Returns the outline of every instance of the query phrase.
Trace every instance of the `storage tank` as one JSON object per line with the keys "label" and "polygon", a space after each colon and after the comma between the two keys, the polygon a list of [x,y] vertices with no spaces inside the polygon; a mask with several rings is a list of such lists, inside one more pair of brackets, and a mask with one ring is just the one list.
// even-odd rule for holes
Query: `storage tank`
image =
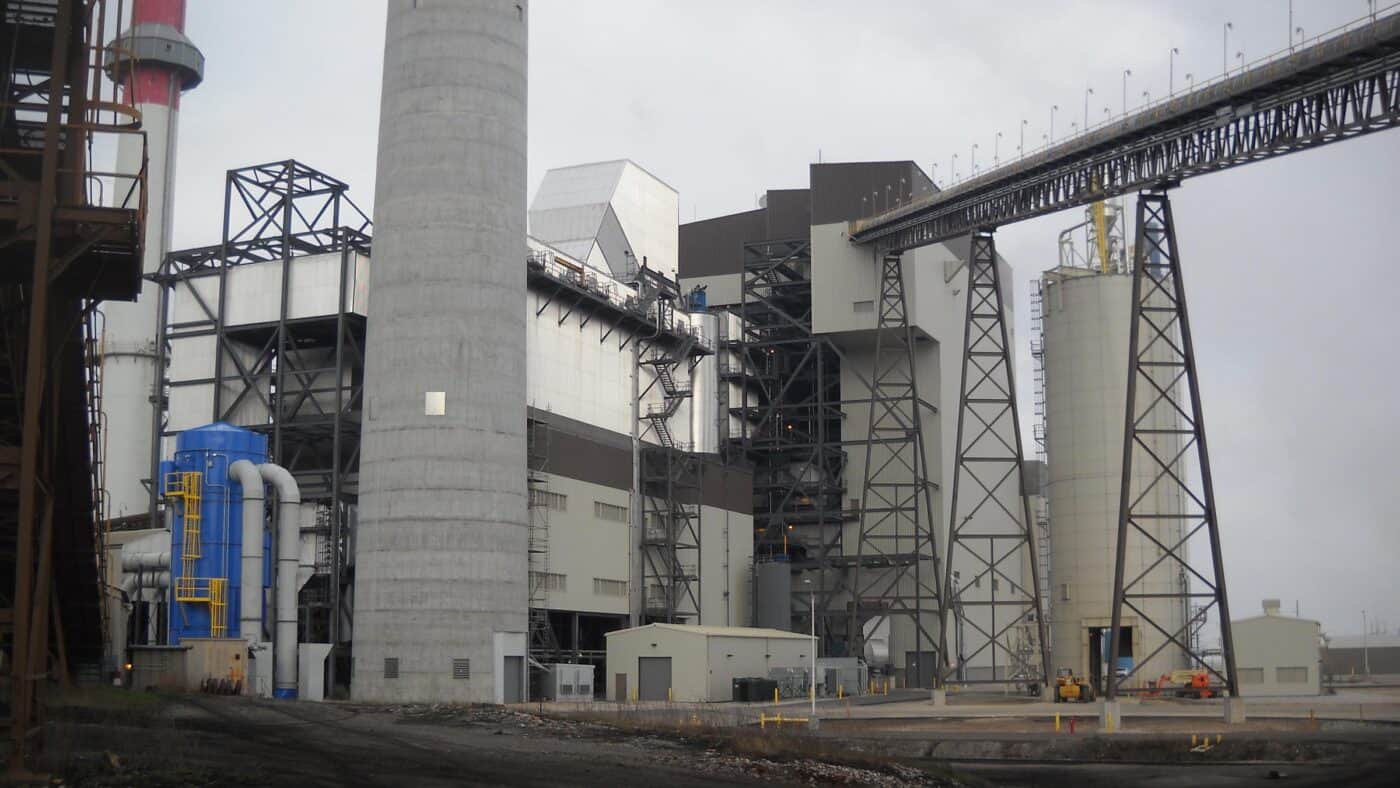
{"label": "storage tank", "polygon": [[[161,463],[161,493],[169,503],[171,536],[170,570],[173,589],[168,641],[174,646],[186,638],[239,638],[243,491],[241,485],[229,477],[228,467],[242,458],[256,465],[267,461],[267,436],[221,422],[182,431],[177,438],[173,460]],[[271,563],[264,559],[263,588],[271,587]],[[263,556],[270,555],[270,542],[264,542]]]}
{"label": "storage tank", "polygon": [[[1132,278],[1127,274],[1063,267],[1044,273],[1044,336],[1049,519],[1052,670],[1071,667],[1078,675],[1103,676],[1107,669],[1120,495]],[[1132,647],[1121,654],[1140,659],[1160,647],[1166,637],[1125,608],[1123,626],[1131,627]],[[1160,557],[1159,549],[1140,536],[1130,536],[1124,577],[1133,579]],[[1169,559],[1158,565],[1140,590],[1156,593],[1179,593],[1183,579],[1178,565]],[[1162,627],[1175,631],[1185,622],[1181,599],[1173,600],[1137,600]],[[1130,687],[1185,665],[1180,649],[1169,647],[1136,673]],[[1158,512],[1180,512],[1183,507],[1179,490],[1158,486],[1155,505]],[[1178,436],[1150,436],[1146,439],[1160,457],[1175,457],[1181,444]],[[1156,475],[1140,460],[1136,465],[1131,495],[1136,496]],[[1180,523],[1167,521],[1156,536],[1166,545],[1180,540]],[[1169,419],[1155,417],[1143,425],[1158,428],[1180,427]]]}
{"label": "storage tank", "polygon": [[768,628],[788,631],[792,629],[792,567],[786,556],[775,556],[773,559],[756,563],[756,626],[760,628]]}
{"label": "storage tank", "polygon": [[372,701],[509,702],[523,700],[526,680],[527,554],[525,333],[527,0],[393,0],[388,3],[374,219],[375,235],[367,341],[354,604],[353,697]]}

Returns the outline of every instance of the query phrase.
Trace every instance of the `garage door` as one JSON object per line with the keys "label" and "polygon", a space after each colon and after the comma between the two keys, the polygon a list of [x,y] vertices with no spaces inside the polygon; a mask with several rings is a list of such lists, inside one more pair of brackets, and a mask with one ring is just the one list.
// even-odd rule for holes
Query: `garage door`
{"label": "garage door", "polygon": [[655,700],[664,701],[668,700],[668,692],[671,687],[671,657],[639,657],[639,696],[641,700]]}

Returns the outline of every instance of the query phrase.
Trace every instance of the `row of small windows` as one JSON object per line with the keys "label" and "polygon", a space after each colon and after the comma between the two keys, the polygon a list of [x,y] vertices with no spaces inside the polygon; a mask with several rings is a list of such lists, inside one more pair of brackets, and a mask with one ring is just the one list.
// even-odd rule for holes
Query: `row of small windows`
{"label": "row of small windows", "polygon": [[[1309,667],[1275,667],[1275,682],[1280,683],[1305,683],[1309,681]],[[1238,668],[1239,680],[1240,684],[1262,684],[1265,680],[1265,669],[1253,667]]]}
{"label": "row of small windows", "polygon": [[594,507],[595,517],[602,519],[621,523],[625,523],[629,522],[629,509],[625,506],[620,506],[599,501],[594,501]]}
{"label": "row of small windows", "polygon": [[562,573],[542,572],[530,571],[530,587],[549,592],[563,592],[567,590],[567,576]]}
{"label": "row of small windows", "polygon": [[594,594],[603,596],[625,597],[628,593],[628,581],[602,578],[594,578],[593,582]]}
{"label": "row of small windows", "polygon": [[533,487],[529,489],[529,506],[533,508],[542,508],[562,512],[567,510],[567,495]]}

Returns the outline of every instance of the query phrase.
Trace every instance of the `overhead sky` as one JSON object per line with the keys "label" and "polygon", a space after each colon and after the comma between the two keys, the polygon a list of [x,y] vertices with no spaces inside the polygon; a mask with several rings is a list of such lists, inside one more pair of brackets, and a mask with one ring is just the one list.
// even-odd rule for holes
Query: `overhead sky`
{"label": "overhead sky", "polygon": [[[627,156],[680,191],[682,221],[751,209],[765,189],[804,186],[809,162],[914,159],[946,185],[955,165],[960,176],[1016,155],[1023,125],[1026,149],[1041,145],[1053,119],[1057,140],[1085,121],[1099,120],[1185,87],[1287,47],[1291,28],[1312,37],[1368,13],[1366,0],[1295,0],[1291,27],[1285,0],[1187,0],[1173,3],[872,0],[865,2],[535,0],[531,3],[529,165],[531,191],[550,167]],[[1400,203],[1400,131],[1389,132],[1190,181],[1172,193],[1196,341],[1231,601],[1235,618],[1255,614],[1263,597],[1278,597],[1332,634],[1359,633],[1362,613],[1400,630],[1400,476],[1395,459],[1400,433],[1396,362],[1400,339],[1397,207]],[[361,208],[372,209],[385,6],[382,0],[191,0],[187,32],[207,56],[206,81],[182,102],[174,233],[176,248],[218,242],[224,170],[294,157],[346,181]],[[1031,280],[1055,262],[1057,234],[1080,218],[1069,212],[1007,227],[998,233],[999,250],[1015,268],[1022,401],[1029,399],[1028,294]]]}

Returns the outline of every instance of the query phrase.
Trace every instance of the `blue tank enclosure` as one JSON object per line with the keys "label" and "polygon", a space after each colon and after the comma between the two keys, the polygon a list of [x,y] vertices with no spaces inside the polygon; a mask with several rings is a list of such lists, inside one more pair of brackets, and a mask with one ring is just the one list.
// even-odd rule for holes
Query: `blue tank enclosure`
{"label": "blue tank enclosure", "polygon": [[[267,437],[220,421],[179,433],[173,460],[161,463],[161,491],[169,506],[171,534],[171,571],[174,599],[171,612],[169,642],[176,645],[186,638],[239,638],[242,533],[241,528],[242,485],[230,479],[228,467],[240,458],[256,464],[267,462]],[[266,558],[270,547],[265,540],[263,584],[269,586],[269,569]]]}

